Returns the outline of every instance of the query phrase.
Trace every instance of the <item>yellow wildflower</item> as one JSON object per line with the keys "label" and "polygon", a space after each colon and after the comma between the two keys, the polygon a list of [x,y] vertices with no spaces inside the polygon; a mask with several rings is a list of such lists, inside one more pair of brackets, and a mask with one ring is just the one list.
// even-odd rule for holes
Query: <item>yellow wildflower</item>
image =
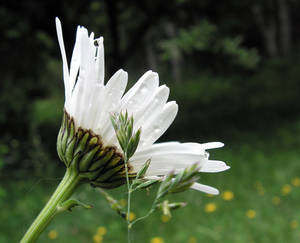
{"label": "yellow wildflower", "polygon": [[228,190],[224,191],[222,194],[222,198],[227,201],[229,201],[233,199],[234,197],[234,195],[232,191]]}
{"label": "yellow wildflower", "polygon": [[204,209],[206,213],[211,213],[215,211],[216,211],[217,207],[215,203],[208,203],[206,204]]}
{"label": "yellow wildflower", "polygon": [[254,219],[256,216],[256,211],[252,209],[250,209],[246,212],[246,216],[251,219]]}
{"label": "yellow wildflower", "polygon": [[296,178],[293,178],[291,183],[292,183],[293,186],[298,187],[300,186],[300,178],[298,177],[294,177]]}
{"label": "yellow wildflower", "polygon": [[299,225],[299,224],[297,220],[293,220],[290,222],[290,226],[292,229],[296,229]]}
{"label": "yellow wildflower", "polygon": [[93,237],[93,242],[96,243],[102,243],[103,239],[103,237],[101,235],[97,234],[96,233]]}
{"label": "yellow wildflower", "polygon": [[188,241],[188,243],[197,243],[197,239],[194,237],[190,237]]}
{"label": "yellow wildflower", "polygon": [[281,193],[284,197],[285,196],[290,193],[292,188],[291,187],[289,184],[284,185],[281,189]]}
{"label": "yellow wildflower", "polygon": [[107,231],[106,227],[102,226],[100,226],[99,228],[98,226],[97,233],[98,234],[102,236],[106,234],[107,232]]}
{"label": "yellow wildflower", "polygon": [[[132,212],[130,212],[129,216],[129,220],[130,222],[134,220],[135,218],[136,220],[136,214]],[[127,218],[128,220],[128,217]]]}
{"label": "yellow wildflower", "polygon": [[168,222],[168,221],[172,218],[168,215],[163,214],[162,216],[161,214],[161,221],[164,223]]}
{"label": "yellow wildflower", "polygon": [[279,205],[280,203],[280,197],[276,196],[275,195],[272,199],[272,203],[275,205]]}
{"label": "yellow wildflower", "polygon": [[53,240],[57,238],[58,236],[58,235],[57,231],[53,230],[51,230],[50,232],[49,230],[48,237],[49,239]]}
{"label": "yellow wildflower", "polygon": [[160,237],[155,237],[151,239],[150,243],[164,243],[164,240]]}

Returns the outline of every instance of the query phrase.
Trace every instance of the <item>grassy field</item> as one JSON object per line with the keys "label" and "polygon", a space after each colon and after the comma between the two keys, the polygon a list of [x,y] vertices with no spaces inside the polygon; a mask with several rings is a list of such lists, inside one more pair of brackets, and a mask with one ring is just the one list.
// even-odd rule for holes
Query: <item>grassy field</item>
{"label": "grassy field", "polygon": [[[282,136],[263,139],[258,136],[242,141],[246,136],[241,136],[241,140],[233,144],[227,144],[225,148],[212,152],[211,157],[225,161],[232,167],[229,171],[218,174],[203,174],[201,181],[218,188],[222,194],[212,197],[192,190],[169,197],[169,201],[188,201],[188,206],[174,212],[171,219],[163,217],[159,211],[146,220],[136,224],[132,231],[133,242],[170,243],[187,243],[206,242],[239,243],[243,242],[256,243],[269,243],[297,242],[300,238],[300,203],[300,151],[298,147],[298,142],[289,142],[282,144]],[[88,210],[75,208],[72,213],[67,212],[57,216],[40,238],[39,242],[55,242],[59,243],[72,242],[76,243],[101,242],[127,242],[126,222],[110,208],[98,191],[88,186],[83,186],[76,196],[86,203],[92,204],[95,208]],[[48,197],[58,183],[63,172],[59,166],[58,174],[49,178],[49,175],[44,175],[42,180],[33,177],[18,181],[8,180],[4,181],[4,186],[8,192],[1,202],[0,235],[0,242],[17,242],[46,201]],[[133,203],[133,211],[135,215],[140,216],[144,215],[151,204],[151,191],[148,193],[144,191],[134,194]],[[110,192],[118,199],[126,199],[125,187]]]}

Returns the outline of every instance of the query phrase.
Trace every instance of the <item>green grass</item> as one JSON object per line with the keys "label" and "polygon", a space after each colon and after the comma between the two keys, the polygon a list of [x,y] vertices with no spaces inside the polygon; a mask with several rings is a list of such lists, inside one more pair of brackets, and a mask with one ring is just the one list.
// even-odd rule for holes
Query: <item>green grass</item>
{"label": "green grass", "polygon": [[[135,225],[132,231],[133,242],[150,242],[151,238],[158,236],[163,238],[165,243],[193,243],[189,239],[193,237],[199,242],[208,242],[237,243],[244,242],[267,243],[298,242],[300,235],[300,227],[292,228],[290,223],[294,220],[300,223],[300,188],[291,184],[291,180],[296,177],[300,177],[300,151],[297,144],[288,143],[281,147],[281,140],[268,139],[260,140],[258,135],[255,139],[244,141],[227,145],[222,149],[211,151],[211,158],[224,160],[232,167],[229,171],[217,174],[202,174],[201,182],[217,187],[220,191],[231,190],[234,194],[233,200],[227,201],[223,200],[222,195],[213,197],[192,190],[169,197],[170,201],[187,201],[189,206],[173,212],[170,222],[163,223],[160,218],[160,212],[155,213],[146,220]],[[79,208],[75,208],[72,213],[67,212],[57,216],[40,238],[39,242],[52,242],[63,243],[67,242],[82,243],[93,242],[93,238],[99,226],[105,226],[107,230],[102,242],[126,242],[127,238],[126,222],[110,209],[106,202],[97,191],[88,186],[84,186],[78,191],[76,196],[83,201],[94,205],[93,209],[87,210]],[[31,176],[22,180],[13,181],[12,179],[4,181],[3,186],[6,190],[6,194],[2,196],[0,214],[0,242],[17,242],[44,204],[60,180],[54,179],[49,180],[44,179],[39,181]],[[133,212],[140,217],[146,213],[151,204],[151,189],[150,193],[143,191],[133,195]],[[125,187],[110,192],[118,199],[126,198]],[[207,203],[213,203],[217,206],[216,211],[207,214],[204,209]],[[291,185],[292,191],[285,196],[281,195],[282,187],[287,184]],[[252,219],[247,217],[246,213],[250,208],[256,211],[256,217]],[[55,230],[58,234],[56,239],[52,240],[47,237],[50,230]],[[280,202],[277,206],[271,202],[274,196],[280,197]],[[58,174],[53,177],[61,177],[63,171],[57,168]]]}

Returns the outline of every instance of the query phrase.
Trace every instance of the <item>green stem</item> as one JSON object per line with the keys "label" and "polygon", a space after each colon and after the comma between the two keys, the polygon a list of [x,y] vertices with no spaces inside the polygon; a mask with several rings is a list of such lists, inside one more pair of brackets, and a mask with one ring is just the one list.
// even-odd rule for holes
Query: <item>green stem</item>
{"label": "green stem", "polygon": [[124,162],[125,166],[126,178],[128,192],[127,209],[127,225],[128,235],[127,233],[128,239],[128,243],[132,242],[131,241],[130,233],[131,229],[130,224],[130,215],[131,199],[131,194],[132,190],[131,189],[131,185],[129,180],[128,169],[128,158],[126,153],[124,153]]}
{"label": "green stem", "polygon": [[76,188],[80,183],[80,178],[77,173],[70,169],[67,169],[66,173],[65,173],[64,177],[51,197],[45,206],[34,221],[25,234],[20,242],[21,243],[32,243],[36,241],[40,235],[51,221],[59,210],[60,204],[67,200],[73,193]]}

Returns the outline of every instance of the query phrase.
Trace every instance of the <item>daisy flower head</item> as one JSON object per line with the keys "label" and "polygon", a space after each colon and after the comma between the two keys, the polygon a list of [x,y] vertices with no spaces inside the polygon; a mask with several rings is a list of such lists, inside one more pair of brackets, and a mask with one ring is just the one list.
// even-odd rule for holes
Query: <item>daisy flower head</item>
{"label": "daisy flower head", "polygon": [[[169,89],[166,85],[159,85],[159,77],[157,73],[150,71],[146,72],[134,85],[129,91],[125,93],[128,75],[121,69],[114,74],[105,84],[104,79],[104,52],[103,37],[94,38],[94,33],[89,34],[86,28],[79,26],[77,30],[75,44],[69,68],[65,51],[61,23],[56,17],[56,27],[63,64],[63,75],[65,90],[64,116],[57,142],[57,148],[60,159],[65,163],[67,167],[78,171],[80,177],[85,181],[96,187],[109,188],[114,188],[126,183],[124,160],[119,142],[111,120],[111,115],[125,112],[134,119],[133,131],[141,130],[138,146],[128,163],[129,177],[134,178],[147,160],[151,159],[150,165],[143,178],[162,178],[172,171],[177,174],[193,164],[198,163],[199,172],[220,172],[230,168],[222,161],[209,160],[209,155],[206,150],[224,146],[219,141],[205,144],[172,142],[155,143],[168,128],[176,117],[178,106],[175,101],[168,101]],[[191,188],[212,194],[218,194],[218,190],[209,186],[204,185],[194,182]]]}

